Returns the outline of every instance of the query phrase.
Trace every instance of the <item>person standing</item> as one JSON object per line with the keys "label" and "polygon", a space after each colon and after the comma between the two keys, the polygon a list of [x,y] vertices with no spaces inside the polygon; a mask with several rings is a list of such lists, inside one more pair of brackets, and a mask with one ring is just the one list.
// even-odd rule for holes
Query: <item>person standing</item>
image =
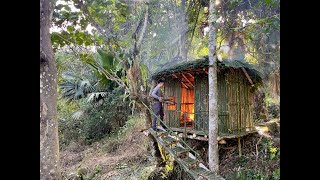
{"label": "person standing", "polygon": [[164,112],[163,111],[163,94],[161,90],[161,89],[164,85],[164,81],[165,80],[161,79],[159,81],[158,79],[157,85],[153,90],[151,94],[151,95],[154,99],[153,108],[153,112],[154,110],[155,115],[153,115],[152,124],[152,129],[156,131],[158,129],[156,128],[157,122],[157,117],[160,117],[161,120],[160,123],[161,126],[164,127],[163,123],[161,121],[163,121]]}

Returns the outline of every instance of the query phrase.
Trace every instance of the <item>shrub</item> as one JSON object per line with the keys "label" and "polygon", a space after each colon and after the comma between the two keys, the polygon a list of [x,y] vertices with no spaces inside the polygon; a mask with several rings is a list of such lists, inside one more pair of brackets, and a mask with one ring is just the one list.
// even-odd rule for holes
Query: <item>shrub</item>
{"label": "shrub", "polygon": [[130,113],[130,109],[127,104],[129,104],[127,100],[124,101],[122,97],[123,93],[123,90],[119,88],[115,88],[113,91],[105,93],[108,94],[104,97],[103,102],[99,107],[94,104],[86,103],[86,100],[79,100],[79,105],[84,113],[78,118],[72,118],[70,113],[68,114],[64,113],[64,118],[59,118],[59,131],[60,145],[63,147],[67,145],[72,141],[79,141],[83,140],[87,145],[95,141],[99,140],[112,132],[114,132],[124,125],[127,120]]}
{"label": "shrub", "polygon": [[269,118],[279,118],[280,116],[280,105],[277,103],[270,103],[268,107],[268,110]]}

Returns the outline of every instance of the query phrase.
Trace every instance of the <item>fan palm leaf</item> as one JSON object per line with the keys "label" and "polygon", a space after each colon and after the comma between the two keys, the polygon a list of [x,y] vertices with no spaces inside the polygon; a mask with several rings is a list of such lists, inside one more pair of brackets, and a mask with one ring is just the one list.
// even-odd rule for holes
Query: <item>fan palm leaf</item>
{"label": "fan palm leaf", "polygon": [[68,99],[68,101],[80,99],[86,97],[87,95],[88,94],[95,91],[95,89],[92,85],[89,80],[85,80],[82,78],[74,74],[69,73],[65,73],[64,75],[63,73],[64,82],[60,84],[60,87],[62,91],[62,96],[67,99]]}

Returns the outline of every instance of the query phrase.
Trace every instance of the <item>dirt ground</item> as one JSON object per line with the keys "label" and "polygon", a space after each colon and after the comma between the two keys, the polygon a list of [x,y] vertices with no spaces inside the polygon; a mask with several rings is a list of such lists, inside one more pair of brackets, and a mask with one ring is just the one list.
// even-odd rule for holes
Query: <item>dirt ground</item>
{"label": "dirt ground", "polygon": [[128,176],[131,179],[139,179],[134,176],[139,176],[140,171],[151,171],[155,166],[153,163],[152,151],[148,147],[149,145],[146,137],[141,131],[140,133],[141,128],[138,123],[135,128],[131,128],[124,137],[120,138],[112,137],[107,138],[88,146],[82,145],[78,143],[72,143],[65,149],[60,152],[60,161],[62,169],[62,173],[65,179],[81,179],[81,174],[83,179],[126,179]]}

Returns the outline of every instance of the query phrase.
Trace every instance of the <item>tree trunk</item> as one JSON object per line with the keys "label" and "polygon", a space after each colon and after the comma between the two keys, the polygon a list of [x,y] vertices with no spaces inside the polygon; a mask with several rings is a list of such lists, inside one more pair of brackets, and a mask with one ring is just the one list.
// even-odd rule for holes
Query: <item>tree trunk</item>
{"label": "tree trunk", "polygon": [[141,70],[140,67],[140,56],[139,56],[141,45],[146,33],[149,15],[149,6],[147,2],[146,5],[146,9],[142,29],[141,27],[141,32],[138,39],[136,39],[136,42],[134,48],[133,60],[132,64],[134,64],[126,70],[127,77],[129,81],[129,87],[131,99],[135,101],[140,108],[140,111],[144,114],[146,119],[146,123],[145,124],[146,128],[150,128],[151,126],[152,118],[151,114],[145,105],[149,107],[147,88],[148,87],[144,87]]}
{"label": "tree trunk", "polygon": [[145,106],[145,105],[149,107],[150,103],[148,100],[148,96],[147,89],[148,88],[144,87],[140,69],[139,66],[139,61],[137,56],[134,61],[134,65],[126,71],[127,77],[129,81],[130,96],[131,100],[134,100],[138,106],[140,111],[145,115],[146,121],[145,125],[147,129],[151,127],[152,117],[151,113],[150,112]]}
{"label": "tree trunk", "polygon": [[214,0],[210,0],[209,11],[209,70],[208,74],[209,92],[209,162],[208,160],[210,170],[217,174],[219,173],[219,162],[218,143],[217,139],[218,135],[218,105],[217,100],[218,96],[217,91],[218,90],[217,85],[217,74],[216,51],[216,30],[215,25],[216,21],[215,8]]}
{"label": "tree trunk", "polygon": [[57,110],[56,103],[57,95],[57,91],[56,68],[50,35],[49,29],[54,6],[55,2],[48,0],[40,0],[40,179],[45,180],[50,179],[61,179],[59,167],[59,152],[58,133]]}

